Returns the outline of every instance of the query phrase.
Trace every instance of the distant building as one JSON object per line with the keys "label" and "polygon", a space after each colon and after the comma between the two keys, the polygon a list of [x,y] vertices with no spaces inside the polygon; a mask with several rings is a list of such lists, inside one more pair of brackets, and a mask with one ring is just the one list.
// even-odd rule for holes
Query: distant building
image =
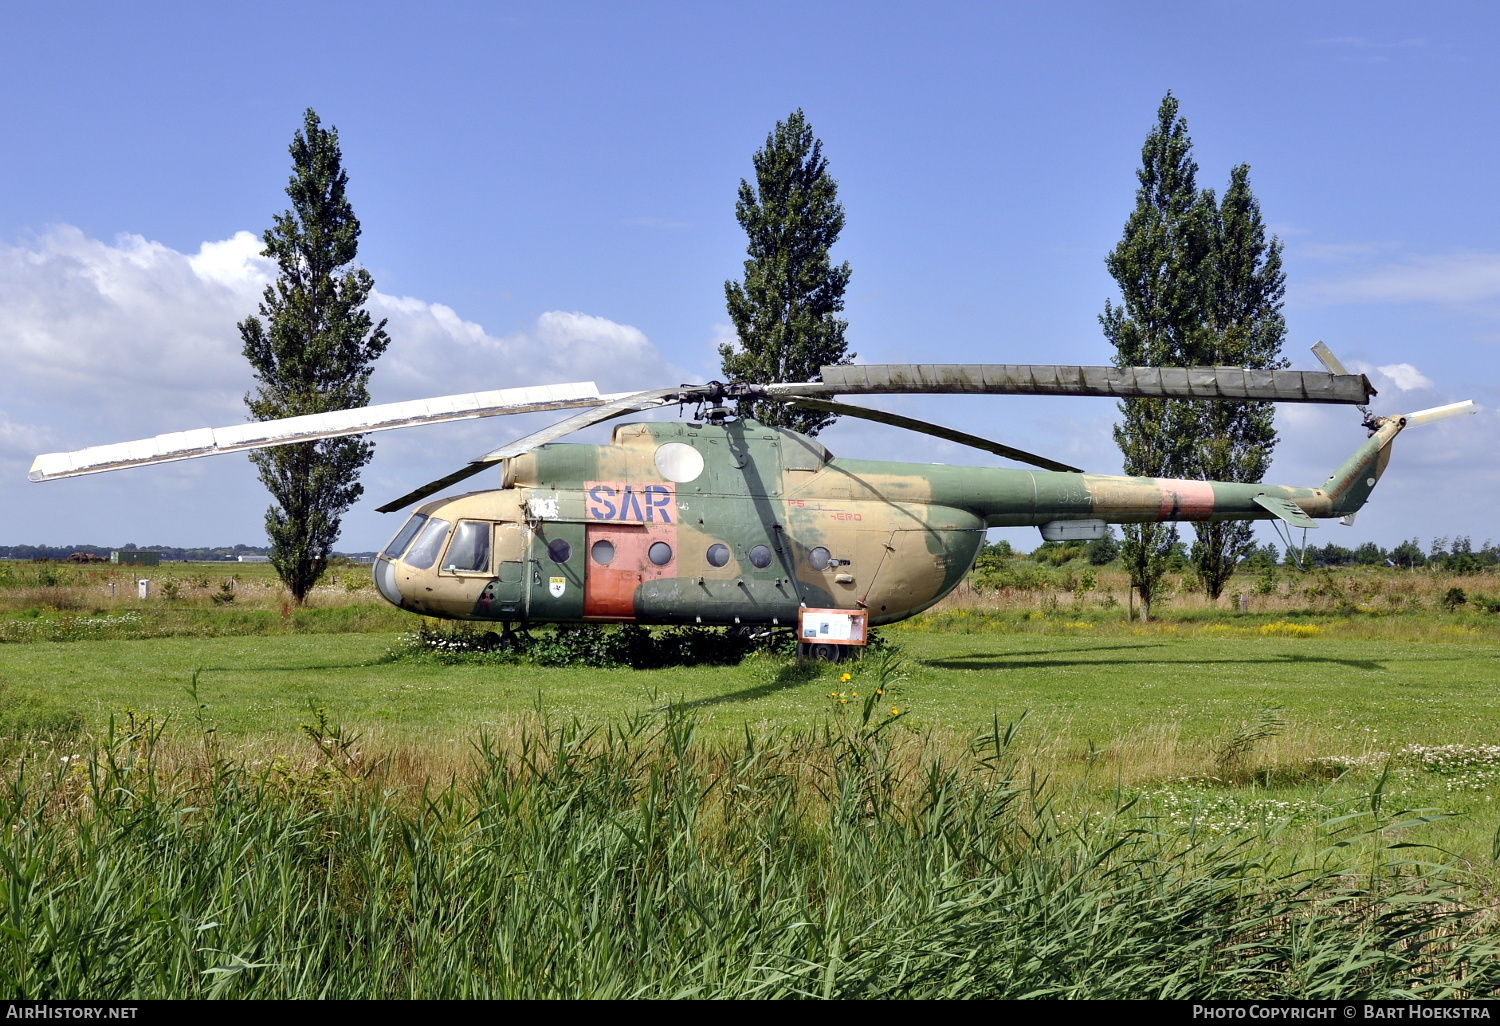
{"label": "distant building", "polygon": [[270,563],[270,557],[262,555],[241,555],[236,558],[241,563]]}
{"label": "distant building", "polygon": [[156,566],[160,564],[160,552],[147,550],[117,550],[110,553],[110,562],[114,564],[138,566]]}

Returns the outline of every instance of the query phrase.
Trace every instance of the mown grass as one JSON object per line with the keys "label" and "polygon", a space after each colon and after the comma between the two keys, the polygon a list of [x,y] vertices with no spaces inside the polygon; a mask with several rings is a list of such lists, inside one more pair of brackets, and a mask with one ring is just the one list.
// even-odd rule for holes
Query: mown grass
{"label": "mown grass", "polygon": [[957,749],[932,749],[875,704],[805,729],[706,739],[680,706],[596,726],[523,717],[477,740],[465,767],[438,781],[399,752],[375,750],[322,716],[308,723],[306,748],[255,761],[228,754],[210,728],[173,742],[149,719],[120,720],[90,750],[9,764],[0,801],[0,844],[7,876],[0,911],[0,986],[15,997],[861,997],[1323,998],[1491,995],[1500,983],[1500,963],[1482,912],[1449,873],[1404,844],[1407,831],[1432,817],[1386,806],[1378,787],[1315,827],[1318,843],[1307,856],[1278,845],[1279,823],[1210,832],[1176,822],[1120,795],[1088,817],[1068,818],[1052,787],[1031,778],[1012,751],[1018,732],[996,720]]}

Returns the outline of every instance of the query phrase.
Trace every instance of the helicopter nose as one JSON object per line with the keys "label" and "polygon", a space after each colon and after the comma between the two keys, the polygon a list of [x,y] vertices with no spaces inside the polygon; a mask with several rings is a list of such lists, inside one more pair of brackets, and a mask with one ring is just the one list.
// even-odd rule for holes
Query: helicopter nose
{"label": "helicopter nose", "polygon": [[383,556],[376,559],[373,569],[373,577],[378,591],[382,598],[398,608],[402,608],[402,597],[397,584],[395,569],[391,561]]}

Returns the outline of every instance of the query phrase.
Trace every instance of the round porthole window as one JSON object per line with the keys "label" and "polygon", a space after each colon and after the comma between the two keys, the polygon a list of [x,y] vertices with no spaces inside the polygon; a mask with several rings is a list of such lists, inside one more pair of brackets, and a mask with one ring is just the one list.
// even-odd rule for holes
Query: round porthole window
{"label": "round porthole window", "polygon": [[661,475],[668,480],[679,483],[691,482],[699,477],[704,468],[704,458],[694,446],[678,442],[667,442],[656,448],[654,459],[655,466]]}
{"label": "round porthole window", "polygon": [[600,539],[594,543],[590,550],[591,557],[598,565],[609,565],[615,557],[616,551],[614,544],[610,541],[605,539]]}
{"label": "round porthole window", "polygon": [[766,545],[755,545],[748,553],[749,560],[753,566],[759,569],[764,569],[770,565],[772,558],[771,550]]}
{"label": "round porthole window", "polygon": [[824,547],[818,546],[809,551],[808,556],[808,562],[812,569],[819,571],[827,569],[830,564],[831,558],[831,554],[829,550]]}
{"label": "round porthole window", "polygon": [[655,566],[664,566],[672,561],[673,555],[672,547],[667,543],[658,541],[652,544],[648,551],[648,557]]}
{"label": "round porthole window", "polygon": [[730,558],[730,550],[725,544],[715,543],[708,548],[706,555],[707,560],[710,565],[717,568],[725,566]]}
{"label": "round porthole window", "polygon": [[560,538],[549,541],[547,548],[549,558],[556,563],[566,563],[571,555],[571,544],[565,539]]}

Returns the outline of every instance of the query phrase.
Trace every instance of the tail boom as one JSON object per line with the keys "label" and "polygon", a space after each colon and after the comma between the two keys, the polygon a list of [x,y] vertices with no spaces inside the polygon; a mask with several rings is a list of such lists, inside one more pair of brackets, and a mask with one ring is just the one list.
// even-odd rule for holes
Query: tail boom
{"label": "tail boom", "polygon": [[1271,519],[1278,516],[1257,498],[1284,499],[1300,509],[1308,517],[1325,520],[1353,514],[1363,506],[1389,463],[1391,442],[1407,424],[1404,417],[1389,418],[1319,487],[1306,487],[1174,479],[1018,471],[1031,479],[1034,500],[1030,510],[1018,511],[1011,503],[984,511],[988,526],[1037,525],[1058,521],[1090,519],[1114,523],[1187,522]]}

